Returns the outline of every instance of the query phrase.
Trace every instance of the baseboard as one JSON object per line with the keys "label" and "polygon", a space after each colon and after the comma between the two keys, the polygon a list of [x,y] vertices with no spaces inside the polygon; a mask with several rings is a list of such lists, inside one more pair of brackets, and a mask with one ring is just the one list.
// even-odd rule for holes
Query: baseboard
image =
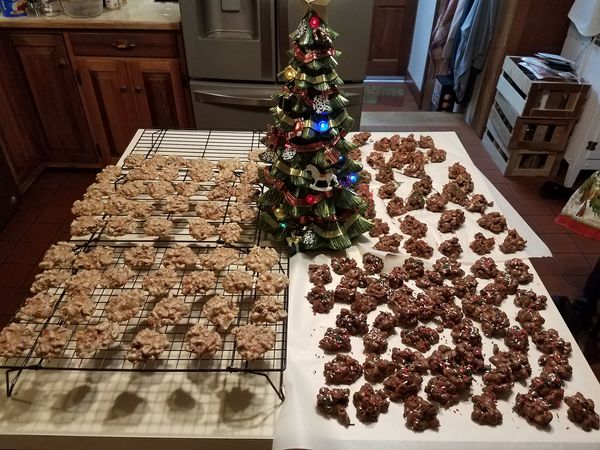
{"label": "baseboard", "polygon": [[413,97],[420,110],[421,108],[422,92],[417,86],[414,80],[409,72],[407,70],[405,77],[405,83],[409,91]]}

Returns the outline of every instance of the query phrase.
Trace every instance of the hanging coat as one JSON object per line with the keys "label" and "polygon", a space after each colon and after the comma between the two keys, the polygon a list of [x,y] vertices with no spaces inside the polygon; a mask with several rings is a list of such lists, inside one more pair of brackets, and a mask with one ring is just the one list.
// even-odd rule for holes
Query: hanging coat
{"label": "hanging coat", "polygon": [[500,0],[475,0],[460,29],[460,41],[457,48],[454,63],[454,88],[457,100],[460,103],[468,99],[468,93],[472,80],[483,67],[489,46],[493,35],[499,3]]}

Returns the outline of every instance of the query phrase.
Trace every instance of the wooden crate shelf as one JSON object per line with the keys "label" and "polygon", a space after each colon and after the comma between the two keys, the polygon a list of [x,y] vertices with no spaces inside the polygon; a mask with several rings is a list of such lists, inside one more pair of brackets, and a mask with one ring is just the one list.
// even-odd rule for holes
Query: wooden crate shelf
{"label": "wooden crate shelf", "polygon": [[562,119],[575,119],[579,118],[590,88],[589,84],[564,81],[541,81],[530,79],[525,68],[518,65],[520,58],[513,56],[507,56],[504,62],[501,75],[498,80],[497,89],[514,109],[519,116]]}
{"label": "wooden crate shelf", "polygon": [[554,176],[558,170],[559,164],[563,156],[563,152],[558,152],[542,150],[520,149],[508,149],[504,147],[498,135],[488,120],[488,124],[482,140],[483,145],[502,174],[506,176]]}

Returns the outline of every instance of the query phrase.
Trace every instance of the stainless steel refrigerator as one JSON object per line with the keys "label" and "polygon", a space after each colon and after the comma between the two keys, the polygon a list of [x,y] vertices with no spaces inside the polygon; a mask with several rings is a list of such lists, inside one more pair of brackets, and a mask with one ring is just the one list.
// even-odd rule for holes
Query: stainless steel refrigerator
{"label": "stainless steel refrigerator", "polygon": [[[179,0],[187,63],[196,127],[204,129],[213,128],[246,130],[250,129],[263,130],[272,119],[268,111],[274,103],[270,96],[282,88],[277,83],[277,74],[288,65],[289,34],[294,30],[307,10],[300,0]],[[336,70],[345,83],[341,88],[351,103],[348,110],[356,122],[355,129],[359,127],[371,32],[373,0],[335,0],[328,7],[328,22],[341,35],[333,44],[342,53]]]}

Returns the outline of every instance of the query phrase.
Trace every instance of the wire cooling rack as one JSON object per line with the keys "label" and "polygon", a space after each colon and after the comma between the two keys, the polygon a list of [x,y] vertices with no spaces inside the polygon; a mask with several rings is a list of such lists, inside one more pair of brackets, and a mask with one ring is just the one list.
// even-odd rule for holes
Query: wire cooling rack
{"label": "wire cooling rack", "polygon": [[[204,316],[202,307],[214,294],[233,299],[239,307],[239,312],[231,327],[248,324],[251,309],[258,296],[254,289],[232,295],[224,291],[221,281],[229,271],[246,270],[243,259],[253,245],[275,247],[280,259],[270,271],[289,275],[289,260],[286,248],[277,247],[257,228],[256,220],[241,224],[243,231],[239,242],[229,246],[238,252],[238,260],[219,273],[214,287],[202,295],[183,295],[180,282],[186,274],[201,269],[199,266],[176,270],[179,279],[170,293],[183,300],[190,308],[190,313],[174,326],[159,328],[169,338],[170,346],[157,360],[150,360],[143,363],[132,363],[126,359],[126,353],[136,333],[148,326],[147,317],[159,299],[146,294],[142,308],[131,320],[119,323],[119,337],[109,348],[85,357],[78,356],[75,351],[77,331],[106,319],[106,306],[109,301],[124,292],[142,288],[142,279],[162,267],[165,251],[174,244],[188,245],[197,256],[209,253],[222,243],[217,238],[197,241],[190,236],[187,227],[188,220],[197,216],[191,207],[189,212],[173,218],[176,225],[172,234],[166,238],[154,239],[138,232],[118,238],[110,238],[103,233],[103,229],[91,235],[74,239],[76,253],[89,251],[98,246],[110,246],[113,250],[113,262],[100,271],[125,266],[123,255],[126,250],[139,243],[154,246],[156,253],[154,264],[148,269],[134,271],[134,276],[120,289],[95,288],[91,296],[95,306],[92,316],[83,324],[65,325],[58,312],[69,296],[62,287],[49,289],[47,293],[55,297],[54,314],[43,323],[27,323],[35,332],[36,340],[31,350],[23,357],[0,360],[0,367],[7,368],[6,381],[7,395],[11,395],[19,376],[25,370],[141,371],[221,371],[254,373],[265,377],[283,401],[282,374],[286,367],[287,319],[273,324],[258,324],[272,329],[276,335],[274,346],[259,359],[248,362],[237,353],[234,335],[221,333],[223,348],[210,358],[199,358],[184,349],[184,337],[189,327],[198,323],[210,326],[208,319]],[[244,162],[250,149],[259,147],[260,132],[234,132],[143,130],[125,155],[140,154],[147,158],[157,155],[178,155],[188,159],[205,158],[215,161],[229,157],[237,157]],[[38,358],[34,351],[41,332],[50,325],[63,325],[71,331],[63,354],[51,359]],[[203,192],[210,188],[215,182],[203,183],[199,192],[189,200],[194,205],[207,200]],[[286,312],[288,308],[288,291],[286,289],[277,295],[283,302]],[[125,167],[121,176],[115,181],[116,185],[125,182],[128,171]],[[275,385],[268,373],[279,372],[279,387]],[[230,198],[221,202],[227,211],[236,200]],[[187,170],[181,170],[177,181],[187,181]],[[141,196],[135,200],[161,203],[146,196]],[[75,274],[78,270],[69,266],[62,268]],[[164,213],[158,208],[154,215],[165,217]],[[226,213],[221,223],[230,221]],[[236,186],[237,178],[231,185]],[[103,215],[104,221],[110,216]]]}

